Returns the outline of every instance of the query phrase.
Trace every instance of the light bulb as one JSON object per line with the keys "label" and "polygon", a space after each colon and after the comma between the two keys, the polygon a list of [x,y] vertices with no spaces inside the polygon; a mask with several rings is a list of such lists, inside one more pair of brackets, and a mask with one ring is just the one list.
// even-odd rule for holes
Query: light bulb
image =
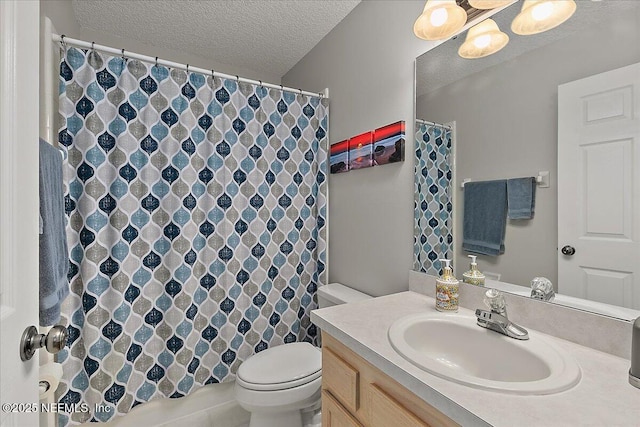
{"label": "light bulb", "polygon": [[430,23],[435,27],[439,27],[446,23],[446,22],[448,18],[448,13],[446,9],[444,8],[437,8],[431,13],[430,18]]}
{"label": "light bulb", "polygon": [[485,34],[486,35],[481,35],[475,38],[473,41],[474,46],[481,49],[486,47],[490,45],[491,39],[491,35]]}
{"label": "light bulb", "polygon": [[542,21],[548,19],[553,13],[554,6],[552,2],[547,1],[539,4],[535,5],[531,11],[531,15],[535,21]]}

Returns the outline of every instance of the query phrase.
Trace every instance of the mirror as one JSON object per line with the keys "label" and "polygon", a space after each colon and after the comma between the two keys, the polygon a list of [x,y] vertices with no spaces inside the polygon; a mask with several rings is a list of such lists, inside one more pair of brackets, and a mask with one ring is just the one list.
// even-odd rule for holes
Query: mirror
{"label": "mirror", "polygon": [[[510,25],[523,3],[517,2],[492,16],[502,31],[509,35],[510,41],[502,50],[485,58],[470,60],[459,57],[457,53],[466,36],[462,34],[428,51],[416,60],[416,119],[451,125],[452,173],[450,190],[453,208],[451,214],[453,247],[448,256],[453,257],[456,277],[462,280],[462,274],[469,269],[468,254],[461,248],[464,194],[461,184],[464,180],[481,181],[537,176],[541,171],[549,171],[549,187],[536,186],[534,218],[527,220],[507,220],[503,254],[498,256],[478,255],[479,269],[500,282],[487,279],[487,286],[497,287],[526,296],[530,295],[529,284],[534,277],[543,276],[551,279],[557,293],[554,302],[630,320],[640,315],[640,274],[627,271],[613,273],[599,282],[612,288],[590,288],[590,284],[582,285],[578,291],[565,292],[574,282],[566,279],[559,284],[559,272],[565,267],[559,263],[573,261],[558,251],[565,245],[577,246],[577,242],[559,242],[564,231],[573,227],[575,219],[559,219],[558,191],[565,200],[570,194],[558,186],[558,177],[569,170],[564,157],[558,155],[559,127],[558,86],[640,62],[640,1],[606,1],[579,1],[575,14],[559,27],[536,35],[521,36],[511,33]],[[577,267],[576,283],[587,280],[589,274],[606,276],[610,271]],[[615,192],[637,208],[638,189]],[[592,151],[596,160],[610,157],[610,151]],[[438,130],[430,137],[445,140],[447,130]],[[631,240],[639,240],[638,221],[632,230]],[[603,245],[598,256],[605,260],[611,254]],[[634,264],[640,264],[640,252],[633,248]],[[635,137],[638,141],[638,112],[635,110]],[[637,186],[639,171],[629,181],[632,187]],[[423,262],[418,260],[413,269],[425,271]],[[609,232],[605,230],[595,238],[606,240]],[[614,162],[611,167],[598,169],[604,171],[619,169]],[[430,189],[422,184],[420,194]],[[416,228],[415,241],[421,240]],[[421,124],[416,123],[416,137]],[[604,109],[607,101],[599,105]]]}

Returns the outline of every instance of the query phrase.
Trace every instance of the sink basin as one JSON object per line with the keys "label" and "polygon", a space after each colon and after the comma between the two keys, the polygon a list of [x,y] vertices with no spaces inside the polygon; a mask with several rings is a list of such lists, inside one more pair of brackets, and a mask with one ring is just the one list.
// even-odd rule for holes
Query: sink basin
{"label": "sink basin", "polygon": [[575,386],[581,378],[581,371],[574,359],[560,348],[533,331],[529,331],[530,340],[520,341],[476,325],[475,316],[453,313],[422,313],[404,317],[393,323],[388,332],[389,339],[394,349],[406,359],[420,368],[442,378],[476,388],[523,395],[540,395],[557,393]]}

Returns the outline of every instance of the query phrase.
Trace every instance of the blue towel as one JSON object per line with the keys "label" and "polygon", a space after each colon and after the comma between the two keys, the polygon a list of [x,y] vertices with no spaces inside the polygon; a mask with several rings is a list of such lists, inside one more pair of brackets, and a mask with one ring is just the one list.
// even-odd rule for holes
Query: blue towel
{"label": "blue towel", "polygon": [[39,267],[39,322],[41,326],[50,326],[56,324],[60,318],[60,304],[69,293],[69,286],[67,275],[69,265],[66,235],[66,223],[64,205],[62,170],[62,159],[60,151],[47,142],[40,139],[39,146],[39,190],[40,214]]}
{"label": "blue towel", "polygon": [[474,182],[465,183],[464,190],[463,235],[462,247],[465,251],[487,255],[496,256],[504,253],[504,241],[506,225],[507,197],[506,180],[498,180],[494,181]]}
{"label": "blue towel", "polygon": [[508,179],[507,184],[508,214],[508,219],[533,219],[535,208],[535,199],[537,183],[534,177],[527,177],[523,178]]}

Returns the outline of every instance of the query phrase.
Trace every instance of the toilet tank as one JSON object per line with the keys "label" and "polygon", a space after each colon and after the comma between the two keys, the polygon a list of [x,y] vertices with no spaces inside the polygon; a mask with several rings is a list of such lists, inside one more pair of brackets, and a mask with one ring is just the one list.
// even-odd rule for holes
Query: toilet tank
{"label": "toilet tank", "polygon": [[319,308],[324,308],[336,305],[363,300],[372,298],[370,296],[339,283],[331,283],[318,288],[317,293]]}

